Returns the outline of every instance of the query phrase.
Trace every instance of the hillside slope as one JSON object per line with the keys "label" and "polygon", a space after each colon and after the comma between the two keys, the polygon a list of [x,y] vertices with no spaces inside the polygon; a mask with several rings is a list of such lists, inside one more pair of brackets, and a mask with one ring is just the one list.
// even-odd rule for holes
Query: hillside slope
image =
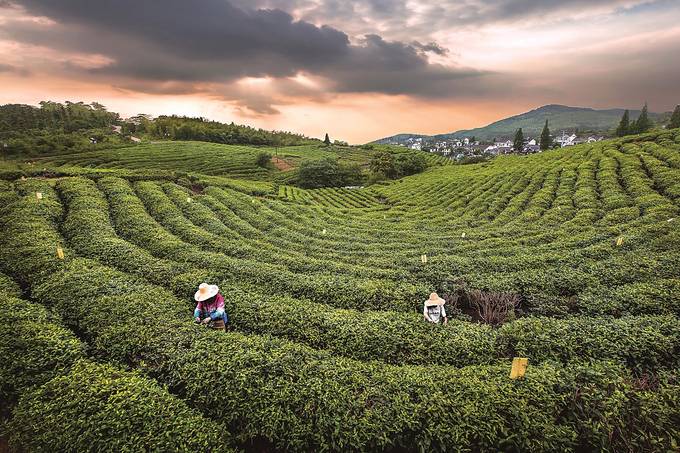
{"label": "hillside slope", "polygon": [[[168,390],[187,407],[229,431],[229,438],[246,450],[281,451],[673,451],[677,445],[680,384],[680,130],[675,129],[549,151],[531,156],[503,156],[482,164],[435,166],[420,174],[360,189],[275,191],[272,184],[253,190],[248,184],[230,185],[225,177],[196,175],[200,191],[167,169],[168,162],[149,158],[135,162],[120,154],[103,169],[79,167],[81,155],[65,156],[58,169],[47,162],[0,174],[0,269],[37,303],[51,309],[99,361],[118,364]],[[220,332],[193,325],[195,287],[203,280],[220,286],[233,330]],[[423,302],[433,290],[445,297],[449,325],[433,325],[423,320]],[[41,415],[55,421],[68,409],[72,395],[65,392],[64,405],[34,404],[35,416],[14,421],[21,426],[41,426]],[[507,315],[495,322],[476,309],[482,298],[511,301]],[[209,147],[198,147],[171,163],[199,169],[215,155]],[[108,404],[95,413],[108,426],[125,426],[126,412]],[[45,451],[60,451],[58,440],[70,435],[53,422],[51,432],[40,436]],[[527,357],[529,366],[523,380],[509,379],[513,357]],[[15,326],[7,322],[1,342],[14,339]],[[0,373],[1,389],[15,381],[14,373]],[[31,355],[18,354],[29,370]]]}

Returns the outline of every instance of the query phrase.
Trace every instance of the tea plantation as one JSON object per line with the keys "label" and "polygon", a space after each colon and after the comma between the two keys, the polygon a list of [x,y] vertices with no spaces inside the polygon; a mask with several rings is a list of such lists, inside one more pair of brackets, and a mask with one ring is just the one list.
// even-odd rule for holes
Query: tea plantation
{"label": "tea plantation", "polygon": [[[58,156],[29,162],[5,162],[0,169],[0,392],[3,419],[2,435],[16,451],[234,451],[678,451],[680,439],[680,130],[676,129],[550,151],[532,156],[504,156],[482,164],[452,165],[428,155],[432,167],[420,174],[363,188],[304,189],[281,183],[279,171],[256,166],[257,148],[176,141]],[[220,286],[233,329],[225,333],[192,324],[193,293],[203,280]],[[502,322],[488,323],[475,309],[474,294],[511,295],[520,301]],[[422,317],[423,302],[433,290],[445,297],[451,319],[447,326],[427,324]],[[512,357],[527,357],[530,364],[523,379],[509,379]],[[306,156],[305,146],[274,149],[294,162]],[[345,158],[363,163],[360,149]],[[310,145],[309,154],[325,152]]]}

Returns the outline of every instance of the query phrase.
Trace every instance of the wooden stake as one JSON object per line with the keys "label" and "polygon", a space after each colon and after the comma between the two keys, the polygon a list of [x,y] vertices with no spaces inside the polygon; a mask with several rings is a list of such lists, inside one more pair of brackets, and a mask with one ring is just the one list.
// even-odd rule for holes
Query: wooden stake
{"label": "wooden stake", "polygon": [[510,373],[510,379],[518,379],[523,378],[526,372],[528,365],[528,359],[526,358],[514,357],[512,363],[512,367]]}

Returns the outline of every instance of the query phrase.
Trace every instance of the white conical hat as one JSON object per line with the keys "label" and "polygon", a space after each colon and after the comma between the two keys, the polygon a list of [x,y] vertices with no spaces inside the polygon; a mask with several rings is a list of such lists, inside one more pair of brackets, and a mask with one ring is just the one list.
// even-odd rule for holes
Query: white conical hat
{"label": "white conical hat", "polygon": [[219,291],[219,287],[216,285],[210,285],[204,282],[199,285],[199,288],[194,297],[196,302],[201,302],[206,300],[216,295]]}

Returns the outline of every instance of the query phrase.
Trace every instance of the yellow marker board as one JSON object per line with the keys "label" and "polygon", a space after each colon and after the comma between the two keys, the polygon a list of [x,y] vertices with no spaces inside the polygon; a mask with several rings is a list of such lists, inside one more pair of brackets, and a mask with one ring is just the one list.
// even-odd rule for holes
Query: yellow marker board
{"label": "yellow marker board", "polygon": [[421,256],[421,261],[423,264],[427,263],[427,256],[428,255],[424,254],[422,255]]}
{"label": "yellow marker board", "polygon": [[513,359],[512,366],[510,374],[510,379],[516,379],[523,378],[526,372],[528,365],[528,358],[523,358],[515,357]]}
{"label": "yellow marker board", "polygon": [[324,228],[322,231],[322,235],[323,233],[325,235],[327,232],[326,228],[325,230]]}
{"label": "yellow marker board", "polygon": [[57,247],[57,250],[56,248],[58,258],[63,260],[64,258],[64,252],[62,248],[61,247]]}
{"label": "yellow marker board", "polygon": [[36,192],[36,197],[39,201],[40,200],[43,198],[43,194],[40,192]]}
{"label": "yellow marker board", "polygon": [[624,241],[623,237],[619,237],[616,242],[616,246],[618,247],[622,246]]}
{"label": "yellow marker board", "polygon": [[461,235],[461,238],[465,238],[466,237],[466,233],[464,231]]}
{"label": "yellow marker board", "polygon": [[191,197],[187,197],[187,202],[189,203],[193,202],[192,201]]}

